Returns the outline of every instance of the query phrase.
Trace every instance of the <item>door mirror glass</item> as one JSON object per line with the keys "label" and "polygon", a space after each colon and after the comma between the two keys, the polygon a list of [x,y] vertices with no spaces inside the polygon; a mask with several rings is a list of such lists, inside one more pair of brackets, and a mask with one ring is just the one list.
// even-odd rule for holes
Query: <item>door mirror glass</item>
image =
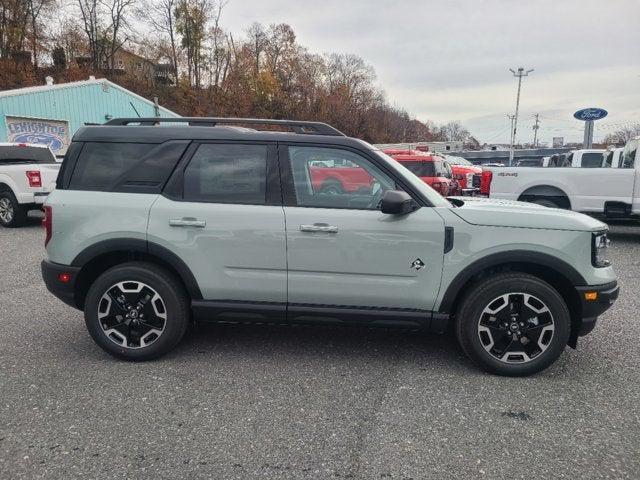
{"label": "door mirror glass", "polygon": [[417,206],[410,195],[403,191],[393,190],[389,190],[384,193],[381,202],[381,212],[387,214],[404,215],[413,212]]}

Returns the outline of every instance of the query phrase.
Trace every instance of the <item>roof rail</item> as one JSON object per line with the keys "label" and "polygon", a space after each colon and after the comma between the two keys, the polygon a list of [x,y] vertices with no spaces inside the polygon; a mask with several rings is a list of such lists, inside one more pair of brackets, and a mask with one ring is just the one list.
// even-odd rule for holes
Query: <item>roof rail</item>
{"label": "roof rail", "polygon": [[142,126],[150,126],[157,125],[161,123],[187,123],[191,126],[208,126],[212,127],[220,124],[224,125],[232,124],[255,125],[276,125],[290,128],[294,133],[301,134],[310,134],[334,136],[346,136],[342,132],[325,123],[319,122],[288,120],[258,119],[238,118],[203,117],[149,117],[145,118],[116,118],[108,121],[103,125],[116,126],[125,126],[131,124],[136,124]]}

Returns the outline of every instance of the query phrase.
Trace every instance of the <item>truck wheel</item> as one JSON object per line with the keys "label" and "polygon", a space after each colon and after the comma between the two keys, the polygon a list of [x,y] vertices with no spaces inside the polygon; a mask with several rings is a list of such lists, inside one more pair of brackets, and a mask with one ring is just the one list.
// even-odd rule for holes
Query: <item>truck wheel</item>
{"label": "truck wheel", "polygon": [[5,227],[11,228],[20,227],[26,223],[28,210],[24,206],[19,204],[11,191],[7,190],[2,190],[0,193],[0,224]]}
{"label": "truck wheel", "polygon": [[554,288],[537,277],[522,273],[507,273],[496,275],[475,285],[466,296],[457,312],[455,328],[458,341],[468,357],[486,371],[504,376],[525,376],[541,371],[553,363],[563,351],[570,335],[570,315],[564,300]]}
{"label": "truck wheel", "polygon": [[113,356],[129,361],[142,361],[157,358],[173,349],[182,338],[187,328],[189,319],[189,306],[184,288],[170,273],[154,264],[143,262],[129,262],[111,268],[98,277],[89,289],[85,303],[85,321],[89,332],[96,343]]}
{"label": "truck wheel", "polygon": [[547,198],[535,198],[530,201],[530,203],[532,203],[540,205],[551,208],[561,208],[558,204],[551,200]]}
{"label": "truck wheel", "polygon": [[327,195],[336,195],[343,194],[344,190],[341,183],[336,180],[329,180],[324,182],[321,187],[319,193]]}

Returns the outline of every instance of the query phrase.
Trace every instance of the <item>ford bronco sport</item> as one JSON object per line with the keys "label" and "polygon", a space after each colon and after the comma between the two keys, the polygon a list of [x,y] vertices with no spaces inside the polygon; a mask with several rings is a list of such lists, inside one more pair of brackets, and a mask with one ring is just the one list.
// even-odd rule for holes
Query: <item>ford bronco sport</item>
{"label": "ford bronco sport", "polygon": [[[42,274],[48,289],[67,304],[84,311],[87,329],[100,348],[126,360],[148,360],[166,353],[180,341],[190,321],[282,323],[345,323],[444,332],[451,324],[465,353],[482,368],[502,375],[528,375],[554,363],[567,344],[575,348],[578,337],[591,331],[598,317],[618,296],[616,277],[606,257],[607,225],[582,214],[523,203],[480,199],[445,199],[397,162],[363,141],[347,137],[328,125],[314,122],[207,118],[154,119],[112,119],[106,125],[84,127],[76,133],[65,157],[55,190],[45,202],[46,251],[49,258],[42,262]],[[316,189],[310,172],[314,165],[355,164],[370,176],[370,188],[328,192]],[[272,131],[256,130],[258,124],[267,125]]]}

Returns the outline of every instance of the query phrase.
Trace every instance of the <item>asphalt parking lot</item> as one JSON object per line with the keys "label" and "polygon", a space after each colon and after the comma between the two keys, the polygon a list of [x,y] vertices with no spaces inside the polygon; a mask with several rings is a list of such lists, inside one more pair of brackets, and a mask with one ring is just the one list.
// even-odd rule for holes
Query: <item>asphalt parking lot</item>
{"label": "asphalt parking lot", "polygon": [[581,339],[578,350],[567,349],[559,361],[544,373],[525,379],[501,378],[481,373],[464,357],[452,338],[382,330],[308,327],[242,326],[199,326],[191,330],[178,349],[160,360],[138,365],[115,360],[94,345],[85,329],[81,313],[65,306],[46,291],[39,274],[43,233],[37,224],[18,230],[0,229],[0,479],[136,478],[293,479],[334,479],[585,478],[640,479],[640,225],[625,223],[612,225],[612,257],[620,277],[621,297],[589,336]]}

